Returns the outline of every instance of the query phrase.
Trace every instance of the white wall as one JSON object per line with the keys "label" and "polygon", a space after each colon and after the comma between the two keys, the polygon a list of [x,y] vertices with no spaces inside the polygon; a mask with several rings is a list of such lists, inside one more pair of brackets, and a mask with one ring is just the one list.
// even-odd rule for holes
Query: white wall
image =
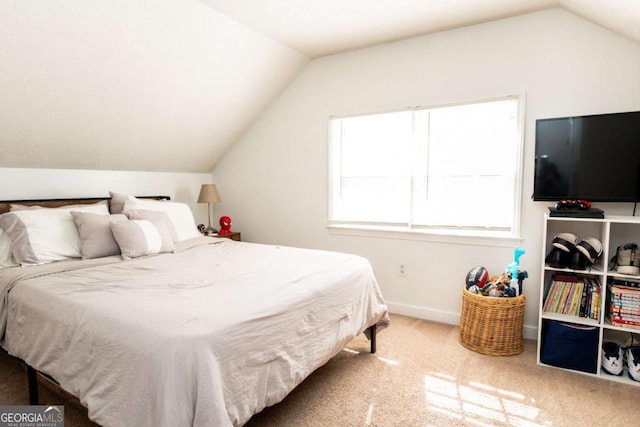
{"label": "white wall", "polygon": [[[332,114],[363,113],[397,109],[415,105],[434,105],[516,93],[527,93],[521,245],[528,251],[521,259],[522,266],[530,273],[524,287],[528,298],[525,317],[526,336],[534,338],[538,315],[542,219],[548,203],[532,203],[535,122],[536,118],[634,110],[640,109],[640,45],[559,9],[541,12],[322,58],[312,62],[231,150],[212,173],[223,202],[219,209],[233,218],[234,228],[243,233],[243,240],[337,250],[363,255],[371,261],[385,297],[392,311],[458,324],[464,275],[475,265],[485,265],[492,274],[499,273],[513,260],[513,248],[332,235],[327,232],[327,119]],[[631,206],[602,206],[608,212],[631,213]],[[397,277],[397,266],[401,261],[407,265],[407,278]],[[478,206],[477,209],[500,209],[495,206]]]}
{"label": "white wall", "polygon": [[61,198],[109,197],[109,191],[138,196],[154,196],[159,195],[170,196],[172,200],[189,204],[193,212],[197,223],[207,223],[207,204],[197,204],[197,198],[202,184],[211,182],[211,175],[207,173],[172,173],[94,170],[44,169],[12,168],[0,168],[0,200],[17,200]]}

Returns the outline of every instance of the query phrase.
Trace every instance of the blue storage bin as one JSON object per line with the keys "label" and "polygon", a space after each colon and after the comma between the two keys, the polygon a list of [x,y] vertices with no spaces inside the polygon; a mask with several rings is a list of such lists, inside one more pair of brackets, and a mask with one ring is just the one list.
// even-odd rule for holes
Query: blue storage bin
{"label": "blue storage bin", "polygon": [[597,327],[593,327],[555,321],[545,320],[543,324],[541,353],[540,358],[541,362],[550,365],[584,372],[593,373],[597,373],[598,345],[598,337],[599,331]]}

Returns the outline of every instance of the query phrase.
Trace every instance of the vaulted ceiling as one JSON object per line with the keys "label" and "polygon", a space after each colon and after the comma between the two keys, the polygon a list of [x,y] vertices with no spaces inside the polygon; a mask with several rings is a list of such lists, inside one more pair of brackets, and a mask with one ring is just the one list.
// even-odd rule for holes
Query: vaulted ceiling
{"label": "vaulted ceiling", "polygon": [[437,0],[270,0],[266,1],[200,0],[220,12],[312,58],[335,53],[416,36],[556,7],[563,8],[588,20],[640,42],[640,0],[455,0],[451,1]]}
{"label": "vaulted ceiling", "polygon": [[0,167],[65,168],[201,172],[211,171],[227,150],[311,59],[326,55],[546,9],[559,7],[640,43],[640,0],[375,0],[275,0],[253,1],[221,0],[59,0],[50,3],[37,0],[5,0],[0,7]]}

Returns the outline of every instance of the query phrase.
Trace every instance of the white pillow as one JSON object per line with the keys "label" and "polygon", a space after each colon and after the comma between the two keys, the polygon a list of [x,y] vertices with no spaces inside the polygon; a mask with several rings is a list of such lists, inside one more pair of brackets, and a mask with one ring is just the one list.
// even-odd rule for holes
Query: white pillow
{"label": "white pillow", "polygon": [[8,234],[4,230],[0,228],[0,268],[17,266],[18,264],[15,263],[12,258],[11,247],[11,241]]}
{"label": "white pillow", "polygon": [[11,251],[16,262],[23,266],[30,265],[37,265],[72,258],[81,258],[81,243],[78,231],[71,215],[70,210],[108,215],[109,211],[106,202],[101,202],[96,204],[70,207],[33,209],[10,212],[0,215],[0,226],[9,236],[11,240]]}
{"label": "white pillow", "polygon": [[124,206],[123,213],[127,215],[127,211],[140,209],[165,212],[168,216],[174,228],[179,242],[196,237],[201,236],[196,226],[194,218],[191,210],[187,204],[175,202],[155,200],[138,199],[133,196],[128,196]]}

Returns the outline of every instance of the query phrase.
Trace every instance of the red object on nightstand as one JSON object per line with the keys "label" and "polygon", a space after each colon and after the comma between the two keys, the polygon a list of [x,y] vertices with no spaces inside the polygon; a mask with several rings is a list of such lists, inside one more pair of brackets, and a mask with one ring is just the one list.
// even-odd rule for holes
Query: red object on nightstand
{"label": "red object on nightstand", "polygon": [[231,218],[227,216],[222,216],[219,221],[220,226],[220,230],[218,232],[219,235],[226,235],[231,234]]}

